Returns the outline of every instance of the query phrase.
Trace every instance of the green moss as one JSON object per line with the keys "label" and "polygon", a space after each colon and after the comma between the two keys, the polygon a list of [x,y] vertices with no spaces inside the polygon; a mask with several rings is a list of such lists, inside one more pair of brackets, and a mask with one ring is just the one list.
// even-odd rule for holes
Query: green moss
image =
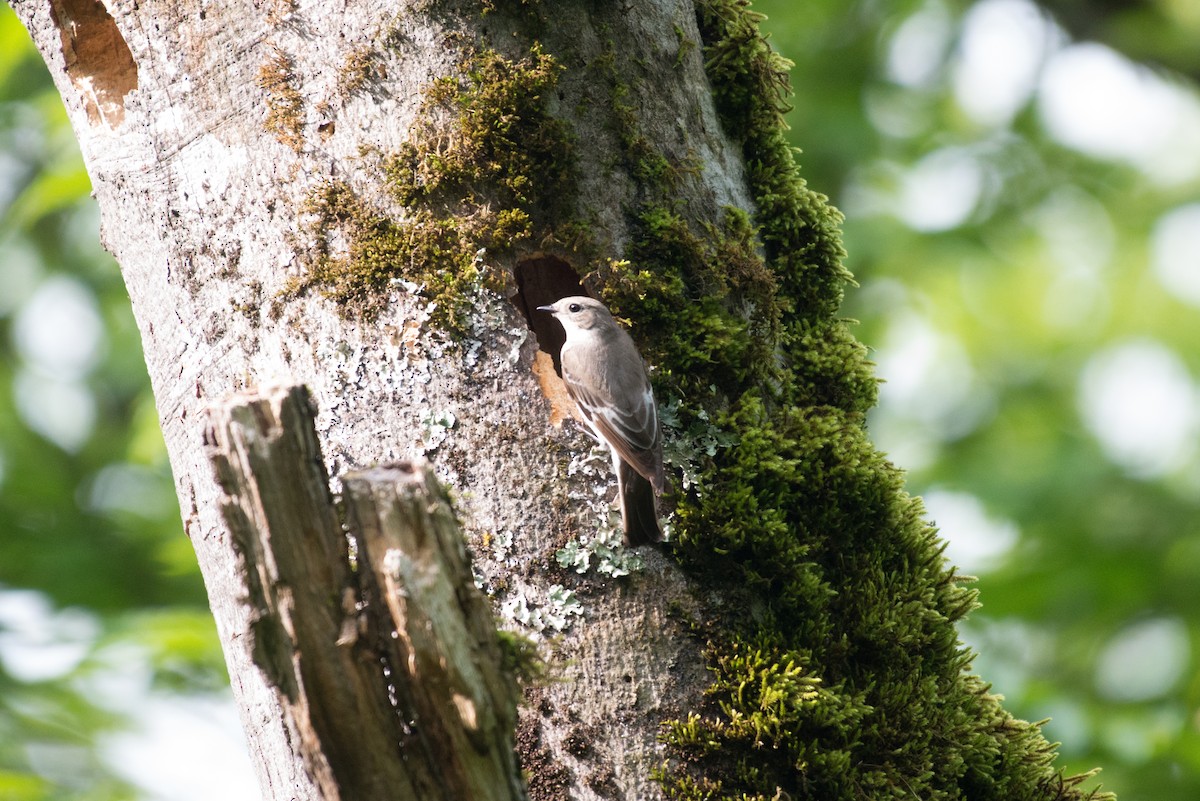
{"label": "green moss", "polygon": [[[545,98],[555,87],[561,67],[536,44],[527,59],[516,63],[491,50],[479,53],[462,79],[440,79],[427,91],[423,120],[418,122],[412,139],[387,164],[388,183],[398,200],[407,206],[420,204],[450,208],[479,207],[486,199],[527,217],[553,210],[569,186],[572,163],[570,139],[565,126],[545,110]],[[448,138],[429,117],[436,109],[451,113],[454,135]]]}
{"label": "green moss", "polygon": [[[854,743],[846,739],[846,732],[856,730],[869,710],[861,701],[824,688],[820,679],[808,670],[805,656],[784,651],[779,643],[734,641],[709,650],[716,680],[708,693],[714,700],[714,715],[706,718],[694,713],[667,726],[662,738],[687,758],[698,760],[718,754],[726,774],[708,775],[700,779],[664,771],[661,778],[670,796],[683,797],[726,798],[725,786],[765,788],[760,792],[745,791],[736,798],[770,799],[778,797],[773,789],[794,784],[794,776],[835,777],[849,785]],[[816,798],[839,797],[825,794],[832,788],[823,788],[811,795]]]}
{"label": "green moss", "polygon": [[627,260],[604,263],[595,274],[600,294],[614,312],[638,321],[636,331],[655,332],[645,338],[644,354],[651,363],[661,366],[659,381],[665,395],[699,400],[713,386],[747,386],[773,373],[773,351],[780,319],[775,280],[756,251],[754,231],[745,212],[728,208],[720,225],[702,225],[696,233],[681,213],[666,205],[646,204],[633,218],[636,237],[627,250]]}
{"label": "green moss", "polygon": [[678,48],[674,64],[676,68],[681,67],[690,54],[695,51],[698,43],[686,37],[684,30],[679,25],[675,25],[674,30],[679,47]]}
{"label": "green moss", "polygon": [[[316,244],[306,276],[291,283],[285,291],[291,295],[317,286],[346,312],[369,318],[379,313],[388,299],[388,290],[399,281],[416,284],[433,305],[432,317],[441,325],[453,328],[460,320],[471,289],[484,281],[470,235],[457,221],[439,218],[425,210],[417,210],[408,218],[397,221],[377,211],[342,182],[326,182],[311,194],[304,210],[316,220],[312,230]],[[334,252],[332,236],[336,235],[347,244],[345,252]]]}
{"label": "green moss", "polygon": [[521,687],[529,687],[545,681],[548,674],[547,665],[540,655],[537,644],[532,640],[518,633],[503,629],[497,629],[497,638],[502,660],[502,669]]}
{"label": "green moss", "polygon": [[328,182],[311,193],[306,209],[312,219],[310,231],[317,245],[305,276],[289,284],[288,294],[316,288],[339,303],[347,313],[372,317],[384,307],[390,290],[397,284],[415,285],[432,303],[434,323],[449,330],[461,327],[475,288],[501,289],[504,277],[483,270],[480,250],[493,257],[506,255],[522,244],[550,241],[570,193],[573,165],[572,143],[565,127],[545,110],[545,99],[554,88],[561,68],[536,45],[525,60],[512,61],[489,49],[476,53],[460,76],[440,78],[427,89],[421,113],[408,142],[383,160],[383,179],[390,199],[406,209],[402,218],[384,212],[340,182]]}
{"label": "green moss", "polygon": [[[673,163],[642,132],[639,125],[639,112],[632,99],[633,89],[621,77],[617,69],[617,46],[611,39],[605,43],[602,53],[587,66],[593,81],[608,87],[610,110],[625,167],[638,187],[652,190],[666,186],[676,186],[682,173],[699,174],[701,165],[697,163]],[[679,59],[683,58],[687,45],[695,45],[681,39]],[[676,34],[682,36],[678,28]]]}
{"label": "green moss", "polygon": [[797,315],[826,318],[836,315],[850,276],[842,264],[844,253],[840,238],[841,215],[822,194],[812,191],[796,171],[782,115],[790,110],[788,72],[792,64],[773,51],[757,27],[762,16],[750,11],[745,0],[698,0],[697,14],[705,46],[706,68],[714,89],[714,98],[726,132],[744,149],[750,187],[758,205],[758,216],[767,257],[781,277],[785,291],[795,302]]}

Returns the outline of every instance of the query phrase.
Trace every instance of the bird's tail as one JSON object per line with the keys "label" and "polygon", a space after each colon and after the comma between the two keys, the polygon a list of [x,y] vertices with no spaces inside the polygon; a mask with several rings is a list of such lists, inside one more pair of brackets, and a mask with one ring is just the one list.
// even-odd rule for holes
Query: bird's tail
{"label": "bird's tail", "polygon": [[632,547],[661,541],[663,536],[658,522],[655,495],[651,483],[626,462],[620,459],[617,467],[620,505],[626,545]]}

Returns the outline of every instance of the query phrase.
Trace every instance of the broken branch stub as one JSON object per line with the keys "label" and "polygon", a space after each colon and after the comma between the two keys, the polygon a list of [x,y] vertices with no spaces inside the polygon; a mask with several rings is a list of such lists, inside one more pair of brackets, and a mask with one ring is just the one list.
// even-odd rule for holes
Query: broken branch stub
{"label": "broken branch stub", "polygon": [[[262,681],[274,691],[287,737],[263,737],[266,742],[285,742],[302,760],[315,788],[301,795],[314,801],[379,801],[397,799],[486,801],[524,798],[512,748],[515,694],[502,676],[490,610],[474,587],[461,536],[445,496],[426,469],[410,466],[350,475],[350,516],[361,523],[358,571],[352,568],[345,534],[329,486],[307,389],[291,387],[238,395],[209,409],[204,443],[223,494],[220,507],[238,557],[247,630],[226,639],[226,648],[244,636]],[[296,799],[297,789],[263,782],[266,799]],[[257,747],[258,729],[274,722],[244,716],[252,748]],[[389,575],[408,577],[411,587],[368,568],[386,562]],[[380,598],[384,603],[360,603],[363,598]]]}
{"label": "broken branch stub", "polygon": [[463,537],[448,496],[425,463],[404,463],[357,472],[343,476],[348,525],[359,539],[359,571],[371,605],[381,607],[386,614],[371,614],[372,623],[381,623],[387,662],[392,668],[396,702],[431,764],[440,766],[445,798],[479,801],[513,801],[526,798],[514,752],[517,688],[503,668],[493,616],[488,602],[475,585]]}

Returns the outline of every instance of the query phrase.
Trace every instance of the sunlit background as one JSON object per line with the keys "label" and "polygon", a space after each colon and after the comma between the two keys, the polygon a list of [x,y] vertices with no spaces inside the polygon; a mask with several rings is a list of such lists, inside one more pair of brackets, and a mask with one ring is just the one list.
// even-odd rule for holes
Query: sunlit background
{"label": "sunlit background", "polygon": [[[948,541],[948,558],[978,577],[983,606],[961,630],[980,653],[975,666],[1019,717],[1043,719],[1068,771],[1104,767],[1099,781],[1126,801],[1196,801],[1200,788],[1200,283],[1200,3],[1162,1],[1137,4],[1004,0],[957,2],[776,0],[758,3],[777,49],[795,62],[793,134],[806,177],[844,211],[849,264],[861,286],[848,294],[845,310],[886,380],[871,425],[875,440],[904,469]],[[97,243],[97,216],[84,171],[57,95],[12,10],[0,5],[0,800],[257,799],[191,548],[183,535],[135,329],[117,269]]]}

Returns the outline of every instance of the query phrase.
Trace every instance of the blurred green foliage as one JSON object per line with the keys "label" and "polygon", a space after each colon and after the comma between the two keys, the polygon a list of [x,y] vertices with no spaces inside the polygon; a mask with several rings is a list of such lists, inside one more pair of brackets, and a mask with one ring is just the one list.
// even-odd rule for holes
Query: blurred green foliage
{"label": "blurred green foliage", "polygon": [[59,96],[25,31],[7,5],[0,5],[0,800],[13,801],[52,799],[124,800],[138,796],[105,756],[106,738],[131,728],[131,714],[149,693],[207,693],[223,689],[228,683],[194,555],[183,531],[137,331],[117,265],[98,243],[98,216],[87,176]]}
{"label": "blurred green foliage", "polygon": [[[1051,718],[1046,736],[1063,741],[1061,764],[1068,773],[1103,766],[1102,782],[1125,800],[1190,801],[1200,796],[1200,606],[1200,471],[1196,425],[1181,426],[1176,457],[1156,463],[1136,434],[1125,456],[1088,417],[1090,382],[1114,352],[1181,365],[1195,415],[1200,315],[1152,270],[1152,237],[1168,214],[1200,199],[1200,179],[1183,152],[1165,176],[1133,158],[1082,152],[1056,131],[1037,78],[1008,111],[989,118],[963,77],[981,7],[1036,17],[1035,6],[1015,0],[915,2],[761,0],[777,49],[794,61],[792,135],[807,181],[845,211],[848,263],[862,287],[848,294],[844,313],[861,321],[856,333],[875,350],[886,383],[872,425],[876,439],[908,473],[912,492],[976,501],[981,516],[941,520],[953,507],[929,503],[956,556],[959,540],[975,543],[982,603],[962,631],[981,653],[975,665],[1020,717]],[[104,694],[105,680],[136,665],[154,691],[197,693],[224,683],[223,668],[189,544],[183,536],[136,330],[116,265],[97,245],[97,217],[85,173],[56,91],[11,9],[0,5],[0,799],[124,799],[138,796],[102,757],[104,736],[127,725],[138,698]],[[38,361],[21,322],[31,303],[73,297],[104,324],[91,352],[68,373]],[[1172,64],[1134,16],[1105,16],[1106,38],[1139,59]],[[1170,418],[1181,396],[1139,395],[1145,417]],[[1038,17],[1045,39],[1037,70],[1070,41]],[[78,402],[55,415],[44,412],[47,385]],[[1195,23],[1185,3],[1161,3],[1157,14],[1178,14],[1177,31]],[[1156,78],[1195,100],[1195,84],[1166,74]],[[1001,67],[1009,50],[990,57]]]}

